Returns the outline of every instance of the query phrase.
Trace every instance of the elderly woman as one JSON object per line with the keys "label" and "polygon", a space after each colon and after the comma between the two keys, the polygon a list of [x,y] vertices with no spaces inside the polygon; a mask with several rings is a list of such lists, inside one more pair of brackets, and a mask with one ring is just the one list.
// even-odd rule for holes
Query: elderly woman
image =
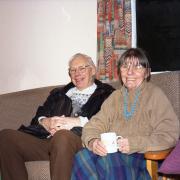
{"label": "elderly woman", "polygon": [[[123,85],[121,88],[113,92],[103,104],[100,111],[95,115],[91,119],[83,128],[82,140],[86,148],[83,149],[76,154],[74,164],[71,180],[82,180],[86,179],[101,180],[148,180],[150,177],[147,171],[143,153],[147,151],[156,151],[169,148],[175,145],[179,137],[179,121],[169,101],[160,88],[149,82],[150,76],[150,68],[148,60],[144,52],[138,48],[131,48],[124,53],[121,57],[118,64],[119,75]],[[107,150],[100,138],[101,133],[105,133],[106,132],[115,132],[118,136],[122,136],[123,138],[118,139],[118,152],[112,153],[107,153]]]}
{"label": "elderly woman", "polygon": [[52,180],[69,180],[71,176],[71,171],[74,154],[82,148],[81,135],[82,128],[88,121],[91,117],[99,111],[102,103],[114,90],[114,88],[107,84],[101,82],[95,79],[96,69],[94,64],[91,58],[85,54],[77,53],[69,60],[69,73],[71,80],[66,86],[54,89],[50,94],[44,104],[39,107],[34,118],[31,120],[31,125],[27,127],[23,126],[20,127],[20,131],[7,129],[0,131],[0,169],[3,180],[27,180],[28,176],[25,164],[26,161],[37,161],[50,160],[50,172]]}

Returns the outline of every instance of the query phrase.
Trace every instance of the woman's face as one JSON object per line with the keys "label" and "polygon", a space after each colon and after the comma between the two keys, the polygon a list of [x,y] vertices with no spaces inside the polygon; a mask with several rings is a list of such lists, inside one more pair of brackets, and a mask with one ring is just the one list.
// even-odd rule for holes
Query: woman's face
{"label": "woman's face", "polygon": [[132,58],[125,60],[125,62],[121,65],[120,70],[121,77],[122,81],[125,86],[126,87],[130,90],[131,90],[135,89],[141,85],[145,78],[147,74],[147,70],[140,64],[139,65],[139,60],[136,58],[132,57]]}
{"label": "woman's face", "polygon": [[88,60],[82,57],[78,57],[72,61],[70,65],[69,72],[71,80],[76,87],[80,90],[81,90],[85,89],[93,84],[93,76],[94,76],[96,72],[95,67],[91,66],[93,65],[88,64]]}

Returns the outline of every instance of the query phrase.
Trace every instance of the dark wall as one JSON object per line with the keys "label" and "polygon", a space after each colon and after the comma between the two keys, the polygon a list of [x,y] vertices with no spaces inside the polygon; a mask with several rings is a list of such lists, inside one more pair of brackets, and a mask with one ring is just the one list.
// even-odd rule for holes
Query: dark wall
{"label": "dark wall", "polygon": [[136,0],[137,20],[137,46],[142,48],[146,50],[150,57],[150,61],[152,69],[152,71],[180,70],[180,0]]}

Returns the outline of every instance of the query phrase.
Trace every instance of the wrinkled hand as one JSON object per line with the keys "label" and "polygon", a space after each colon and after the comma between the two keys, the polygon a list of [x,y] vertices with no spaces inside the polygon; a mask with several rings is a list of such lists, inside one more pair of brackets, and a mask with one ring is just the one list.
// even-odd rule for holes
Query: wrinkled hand
{"label": "wrinkled hand", "polygon": [[56,129],[56,125],[55,127],[56,123],[56,121],[60,118],[56,116],[53,117],[49,117],[43,118],[40,122],[41,125],[53,136],[57,130]]}
{"label": "wrinkled hand", "polygon": [[89,143],[90,150],[91,148],[93,152],[94,153],[101,156],[106,156],[107,155],[107,151],[104,145],[100,139],[92,139]]}
{"label": "wrinkled hand", "polygon": [[80,126],[80,120],[79,118],[69,117],[62,116],[60,117],[59,117],[58,121],[56,123],[56,130],[66,129],[69,130],[73,128],[73,127]]}
{"label": "wrinkled hand", "polygon": [[118,139],[119,151],[121,151],[123,153],[129,153],[130,149],[129,144],[129,142],[127,138],[120,138],[122,139]]}
{"label": "wrinkled hand", "polygon": [[56,116],[42,119],[41,123],[40,123],[52,136],[58,131],[62,129],[65,129],[69,130],[76,126],[79,126],[80,124],[80,120],[79,118],[65,117],[64,115],[62,116]]}

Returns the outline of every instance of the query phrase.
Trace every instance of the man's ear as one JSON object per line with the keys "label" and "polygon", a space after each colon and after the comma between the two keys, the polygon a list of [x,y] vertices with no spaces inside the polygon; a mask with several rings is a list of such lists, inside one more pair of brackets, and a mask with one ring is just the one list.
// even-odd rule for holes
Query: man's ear
{"label": "man's ear", "polygon": [[96,74],[96,67],[92,66],[92,75],[95,76]]}
{"label": "man's ear", "polygon": [[68,74],[71,79],[70,73],[68,70]]}

